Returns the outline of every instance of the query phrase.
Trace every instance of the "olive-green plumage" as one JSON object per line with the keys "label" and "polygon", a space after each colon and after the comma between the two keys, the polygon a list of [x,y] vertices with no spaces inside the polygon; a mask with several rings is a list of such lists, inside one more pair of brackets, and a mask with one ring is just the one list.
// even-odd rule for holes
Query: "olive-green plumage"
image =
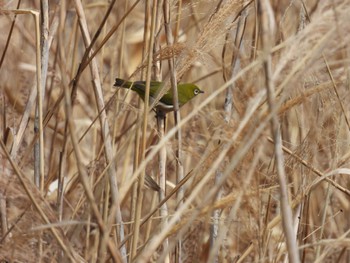
{"label": "olive-green plumage", "polygon": [[[178,84],[177,88],[178,92],[178,102],[180,108],[182,106],[197,95],[204,92],[195,85],[191,83],[184,83],[182,84]],[[137,92],[140,97],[144,100],[145,96],[145,92],[146,82],[144,81],[138,81],[132,82],[117,78],[116,79],[114,86],[117,86],[133,90],[133,91]],[[174,107],[173,106],[173,94],[171,88],[159,101],[156,108],[161,110],[165,112],[173,111]],[[152,103],[157,95],[160,88],[162,88],[163,84],[162,82],[152,81],[150,83],[150,103]]]}

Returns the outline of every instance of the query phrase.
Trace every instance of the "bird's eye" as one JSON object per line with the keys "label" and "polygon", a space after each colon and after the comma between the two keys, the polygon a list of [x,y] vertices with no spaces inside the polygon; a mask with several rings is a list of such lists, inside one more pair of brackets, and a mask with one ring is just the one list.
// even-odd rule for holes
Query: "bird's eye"
{"label": "bird's eye", "polygon": [[195,89],[194,92],[195,95],[198,95],[200,93],[199,89]]}

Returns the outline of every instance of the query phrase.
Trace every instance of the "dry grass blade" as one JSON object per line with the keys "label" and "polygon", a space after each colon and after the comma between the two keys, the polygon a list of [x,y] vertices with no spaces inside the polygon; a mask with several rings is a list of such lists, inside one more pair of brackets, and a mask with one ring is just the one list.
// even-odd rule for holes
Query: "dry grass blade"
{"label": "dry grass blade", "polygon": [[[49,205],[45,199],[41,196],[40,192],[34,184],[28,180],[19,169],[11,157],[7,150],[5,145],[1,139],[0,144],[4,154],[7,158],[11,165],[15,175],[17,176],[25,191],[30,199],[32,203],[38,211],[43,220],[47,225],[56,220],[55,219],[54,212],[51,210]],[[50,230],[55,237],[62,248],[70,260],[79,260],[79,256],[73,249],[66,240],[66,237],[62,234],[61,230],[51,227]]]}

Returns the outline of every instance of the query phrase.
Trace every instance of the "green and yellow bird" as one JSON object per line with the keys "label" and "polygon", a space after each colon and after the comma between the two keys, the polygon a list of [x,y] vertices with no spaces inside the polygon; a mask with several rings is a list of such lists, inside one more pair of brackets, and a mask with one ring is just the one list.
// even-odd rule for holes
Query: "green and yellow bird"
{"label": "green and yellow bird", "polygon": [[[181,83],[183,84],[178,84],[177,88],[178,94],[178,102],[180,108],[182,106],[199,94],[204,92],[199,88],[195,85],[191,83]],[[135,82],[127,81],[122,79],[116,78],[114,86],[121,87],[132,90],[138,93],[138,94],[144,101],[145,95],[146,81],[133,81]],[[173,95],[171,88],[167,93],[166,92],[156,105],[157,109],[167,113],[174,110],[173,101]],[[150,84],[150,105],[154,101],[159,91],[163,86],[163,82],[151,81]]]}

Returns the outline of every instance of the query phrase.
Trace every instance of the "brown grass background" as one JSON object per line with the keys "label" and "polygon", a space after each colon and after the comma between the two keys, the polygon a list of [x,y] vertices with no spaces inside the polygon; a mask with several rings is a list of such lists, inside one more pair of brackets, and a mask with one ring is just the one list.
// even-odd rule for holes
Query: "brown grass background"
{"label": "brown grass background", "polygon": [[[35,110],[38,100],[36,95],[30,101],[30,94],[37,91],[37,57],[36,26],[32,10],[43,16],[39,1],[22,1],[16,13],[17,1],[0,1],[0,52],[3,59],[0,68],[0,135],[2,146],[0,153],[0,207],[1,219],[0,262],[168,262],[285,262],[292,252],[286,244],[287,238],[281,219],[280,183],[276,166],[274,135],[271,131],[271,120],[276,114],[283,144],[283,165],[287,184],[289,205],[292,209],[291,226],[301,262],[350,262],[349,211],[349,157],[350,114],[349,101],[350,4],[345,0],[305,1],[269,1],[272,13],[259,12],[258,1],[159,1],[155,36],[151,31],[153,1],[49,1],[48,28],[42,25],[38,36],[47,36],[43,42],[49,44],[47,64],[41,59],[41,80],[45,89],[42,108],[38,111],[45,119],[43,129],[34,132]],[[166,139],[159,138],[154,113],[148,115],[146,134],[141,127],[145,109],[135,93],[113,89],[114,77],[136,80],[146,79],[150,34],[155,39],[152,78],[168,82],[172,73],[182,82],[193,82],[206,91],[181,108],[181,164],[188,179],[184,185],[184,199],[179,205],[174,192],[178,162],[173,113],[168,113]],[[146,187],[136,188],[138,174],[146,174],[158,179],[158,152],[163,146],[167,150],[166,189],[168,213],[166,220],[159,217],[158,193]],[[143,191],[141,218],[146,220],[139,230],[137,254],[130,257],[136,215],[135,198]],[[91,51],[98,51],[88,65],[83,57],[86,50],[81,23],[86,23],[91,39],[99,32]],[[175,43],[170,45],[166,40],[163,5],[170,6],[170,23]],[[267,78],[272,83],[275,111],[271,113],[267,93]],[[35,162],[44,169],[38,188],[34,182]],[[42,134],[42,153],[34,151],[34,143],[39,141]],[[126,240],[124,247],[118,218],[119,210]],[[274,31],[265,32],[263,25],[265,20],[274,26]],[[146,139],[145,158],[142,157],[142,135]],[[169,68],[168,58],[174,58],[175,69]],[[266,71],[266,59],[271,60],[271,72]],[[180,239],[182,248],[181,253],[174,252]],[[213,237],[213,225],[218,229],[217,238]],[[124,260],[122,246],[127,255]]]}

